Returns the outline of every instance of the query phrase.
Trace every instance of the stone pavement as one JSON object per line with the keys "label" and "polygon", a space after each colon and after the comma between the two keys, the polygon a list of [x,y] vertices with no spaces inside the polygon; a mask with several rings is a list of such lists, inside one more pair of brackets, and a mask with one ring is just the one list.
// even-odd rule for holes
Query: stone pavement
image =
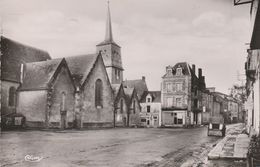
{"label": "stone pavement", "polygon": [[244,128],[244,124],[235,124],[229,126],[228,129],[226,137],[221,140],[210,152],[208,155],[208,159],[211,160],[215,160],[219,159],[224,160],[246,160],[247,156],[247,153],[249,145],[250,140],[247,134],[242,134],[242,132]]}

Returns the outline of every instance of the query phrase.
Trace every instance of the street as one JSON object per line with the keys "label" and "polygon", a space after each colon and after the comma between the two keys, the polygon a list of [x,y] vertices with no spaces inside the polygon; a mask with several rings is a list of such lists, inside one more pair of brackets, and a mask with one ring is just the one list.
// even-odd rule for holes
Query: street
{"label": "street", "polygon": [[[35,131],[3,132],[0,142],[1,147],[0,156],[1,166],[74,166],[125,166],[123,167],[136,166],[142,167],[149,166],[190,166],[196,164],[199,166],[207,158],[207,154],[214,144],[222,138],[215,137],[207,137],[207,127],[201,127],[190,129],[113,129],[93,130],[77,131],[73,130],[59,131],[54,132],[50,131]],[[24,160],[25,155],[30,155],[34,157],[42,157],[43,159],[38,162],[29,162]]]}

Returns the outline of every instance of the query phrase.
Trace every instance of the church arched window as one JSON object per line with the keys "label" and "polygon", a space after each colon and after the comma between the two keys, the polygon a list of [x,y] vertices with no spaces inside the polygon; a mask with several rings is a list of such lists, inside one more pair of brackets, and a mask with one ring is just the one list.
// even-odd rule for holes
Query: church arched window
{"label": "church arched window", "polygon": [[134,99],[133,104],[133,114],[135,114],[136,110],[136,104],[134,103],[136,103]]}
{"label": "church arched window", "polygon": [[65,111],[66,109],[66,92],[63,91],[61,95],[62,95],[61,98],[61,111]]}
{"label": "church arched window", "polygon": [[121,99],[120,102],[120,113],[123,113],[123,99]]}
{"label": "church arched window", "polygon": [[97,81],[96,79],[95,88],[95,103],[96,107],[102,107],[103,105],[103,84],[101,80],[99,78]]}
{"label": "church arched window", "polygon": [[8,102],[9,106],[15,106],[16,100],[16,91],[15,87],[11,87],[9,90],[9,101]]}

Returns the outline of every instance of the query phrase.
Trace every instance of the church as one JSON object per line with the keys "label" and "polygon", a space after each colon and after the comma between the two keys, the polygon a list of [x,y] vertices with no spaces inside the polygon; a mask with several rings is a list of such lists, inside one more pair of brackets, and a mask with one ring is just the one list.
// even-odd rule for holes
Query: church
{"label": "church", "polygon": [[70,128],[89,128],[104,127],[127,126],[140,126],[140,121],[139,114],[141,109],[139,101],[141,96],[140,91],[140,87],[147,89],[145,81],[138,82],[134,82],[136,84],[128,84],[132,81],[123,81],[123,68],[121,54],[121,48],[113,39],[111,19],[109,5],[108,8],[105,37],[104,41],[96,45],[96,53],[54,59],[46,52],[14,41],[5,37],[1,37],[2,69],[1,74],[2,90],[3,95],[1,99],[2,124],[7,128],[22,125],[29,128],[57,128],[61,129]]}

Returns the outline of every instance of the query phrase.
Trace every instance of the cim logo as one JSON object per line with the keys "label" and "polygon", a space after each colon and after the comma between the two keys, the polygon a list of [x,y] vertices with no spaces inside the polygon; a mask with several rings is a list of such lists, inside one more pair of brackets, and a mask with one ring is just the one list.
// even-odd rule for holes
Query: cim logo
{"label": "cim logo", "polygon": [[26,155],[24,159],[26,160],[24,161],[33,162],[38,162],[42,160],[44,158],[40,156]]}

